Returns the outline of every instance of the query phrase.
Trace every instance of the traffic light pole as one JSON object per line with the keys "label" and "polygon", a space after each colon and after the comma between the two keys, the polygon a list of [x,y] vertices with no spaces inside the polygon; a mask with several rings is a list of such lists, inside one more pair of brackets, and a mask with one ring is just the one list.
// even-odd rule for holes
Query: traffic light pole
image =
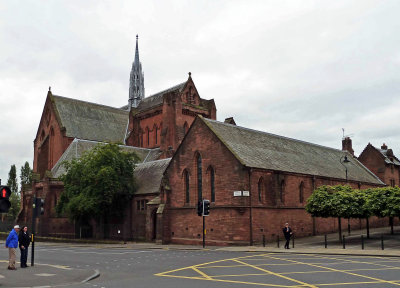
{"label": "traffic light pole", "polygon": [[31,248],[31,266],[34,266],[34,247],[35,241],[34,234],[35,236],[36,213],[36,197],[33,199],[34,203],[33,201],[32,218],[32,230],[31,239],[32,243]]}
{"label": "traffic light pole", "polygon": [[204,215],[202,216],[203,220],[203,248],[205,248],[205,236],[206,232],[205,227],[205,216]]}

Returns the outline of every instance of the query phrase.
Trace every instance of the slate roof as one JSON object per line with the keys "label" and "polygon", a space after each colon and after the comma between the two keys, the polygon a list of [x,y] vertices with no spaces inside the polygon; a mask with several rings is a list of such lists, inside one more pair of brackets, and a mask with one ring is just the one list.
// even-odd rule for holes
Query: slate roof
{"label": "slate roof", "polygon": [[83,101],[55,95],[52,95],[51,98],[61,127],[66,127],[66,136],[82,139],[118,143],[118,142],[123,143],[128,122],[128,113],[130,112],[121,109]]}
{"label": "slate roof", "polygon": [[[60,158],[54,166],[51,171],[53,178],[58,178],[65,173],[65,169],[62,163],[76,158],[80,158],[84,152],[92,149],[101,142],[84,140],[80,139],[74,139],[74,140]],[[123,145],[119,145],[123,151],[130,152],[135,152],[139,158],[141,162],[153,161],[157,159],[161,156],[161,152],[159,148],[154,149],[150,149],[128,146]]]}
{"label": "slate roof", "polygon": [[163,175],[164,172],[171,160],[171,158],[168,158],[160,160],[152,161],[138,164],[136,167],[134,173],[136,181],[137,179],[138,188],[135,194],[158,193]]}
{"label": "slate roof", "polygon": [[339,160],[346,155],[350,161],[347,165],[349,180],[357,181],[374,184],[384,185],[384,183],[348,152],[318,145],[298,140],[228,124],[204,118],[200,116],[198,117],[205,123],[236,157],[242,164],[248,167],[312,175],[329,177],[339,179],[345,179],[345,168]]}
{"label": "slate roof", "polygon": [[[162,104],[163,102],[163,95],[166,93],[175,91],[180,93],[183,89],[187,81],[184,82],[179,84],[159,92],[150,96],[146,97],[140,101],[140,102],[137,108],[132,108],[138,112],[143,111],[149,109]],[[124,105],[121,109],[126,110],[128,110],[128,105]]]}
{"label": "slate roof", "polygon": [[392,149],[381,149],[375,148],[375,147],[371,145],[373,147],[381,153],[384,157],[384,159],[385,163],[390,164],[392,164],[396,166],[400,166],[400,162],[398,158],[393,155],[393,153]]}
{"label": "slate roof", "polygon": [[177,92],[181,92],[185,85],[187,81],[184,82],[167,89],[152,95],[141,100],[137,108],[135,108],[139,111],[143,111],[162,104],[163,102],[163,94],[175,91]]}

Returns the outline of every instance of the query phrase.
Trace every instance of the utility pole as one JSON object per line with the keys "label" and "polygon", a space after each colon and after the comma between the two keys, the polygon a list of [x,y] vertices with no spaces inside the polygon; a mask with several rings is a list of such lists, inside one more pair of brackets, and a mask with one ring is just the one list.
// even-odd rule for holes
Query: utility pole
{"label": "utility pole", "polygon": [[35,239],[34,237],[35,233],[36,215],[37,217],[36,209],[37,211],[36,206],[37,200],[36,195],[33,199],[32,212],[32,227],[31,240],[32,244],[31,247],[31,266],[34,266],[34,249]]}

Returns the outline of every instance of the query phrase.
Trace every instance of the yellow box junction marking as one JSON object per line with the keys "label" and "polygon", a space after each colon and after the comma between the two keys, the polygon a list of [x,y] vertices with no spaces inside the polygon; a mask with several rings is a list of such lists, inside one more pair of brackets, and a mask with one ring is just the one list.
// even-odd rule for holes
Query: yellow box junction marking
{"label": "yellow box junction marking", "polygon": [[[372,269],[365,268],[341,270],[329,267],[321,266],[328,263],[322,263],[317,259],[326,259],[335,261],[328,264],[341,264],[350,263],[375,265],[378,267],[372,270],[379,270],[400,269],[400,267],[393,266],[380,263],[354,260],[348,259],[344,259],[340,257],[331,257],[315,255],[312,259],[309,254],[303,258],[277,257],[275,252],[274,253],[261,254],[214,261],[185,267],[155,274],[157,276],[210,281],[232,283],[262,286],[277,287],[298,288],[307,287],[316,288],[322,286],[351,285],[376,284],[388,283],[393,285],[400,286],[399,280],[390,281],[355,273],[357,271],[367,271]],[[326,272],[337,272],[367,279],[367,281],[363,281],[339,283],[330,283],[312,284],[297,280],[287,276],[291,274],[302,274],[323,273]],[[217,279],[223,277],[263,276],[268,275],[278,277],[293,282],[294,285],[280,285],[269,283],[263,283],[235,280]],[[247,267],[263,272],[261,273],[232,274],[218,275],[209,275],[206,273],[207,269],[224,268],[232,268]],[[317,268],[319,270],[298,272],[297,271],[276,273],[259,266],[273,266],[304,265]],[[288,262],[289,263],[273,263],[269,264],[261,263],[256,265],[253,261],[260,261],[264,259],[270,259]],[[184,276],[173,274],[185,270],[192,271],[200,276]],[[299,260],[316,260],[317,263],[311,263],[299,261]],[[220,265],[225,262],[234,262],[230,265]],[[381,259],[381,257],[372,257],[364,256],[366,258]],[[391,262],[389,260],[376,262]],[[248,261],[254,264],[245,263]]]}
{"label": "yellow box junction marking", "polygon": [[[344,273],[350,275],[373,280],[377,281],[374,283],[388,283],[393,285],[400,286],[400,283],[397,283],[397,281],[390,281],[382,279],[372,277],[360,274],[349,272],[345,270],[340,270],[329,267],[326,267],[310,263],[302,262],[297,261],[289,259],[282,259],[277,257],[273,257],[268,254],[264,254],[266,258],[283,260],[288,261],[293,263],[302,264],[314,267],[330,270],[330,271]],[[349,284],[352,282],[348,282],[344,283],[332,283],[337,285],[339,284],[343,285],[344,284]],[[320,257],[320,258],[333,259],[338,259],[336,258],[324,257]],[[367,262],[356,262],[359,263],[369,263]],[[322,285],[320,284],[314,284],[317,285]]]}

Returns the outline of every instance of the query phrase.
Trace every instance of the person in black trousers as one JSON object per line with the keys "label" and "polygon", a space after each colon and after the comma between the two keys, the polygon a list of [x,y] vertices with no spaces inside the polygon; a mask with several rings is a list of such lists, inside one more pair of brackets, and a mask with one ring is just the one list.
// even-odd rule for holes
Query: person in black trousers
{"label": "person in black trousers", "polygon": [[30,236],[27,231],[27,226],[24,226],[22,230],[20,231],[18,239],[19,241],[19,246],[21,254],[20,263],[21,261],[21,268],[25,268],[28,267],[27,264],[28,252],[28,248],[30,244],[31,240]]}
{"label": "person in black trousers", "polygon": [[283,229],[283,233],[286,240],[285,247],[285,249],[290,249],[289,246],[290,240],[292,233],[292,229],[290,228],[288,223],[286,223],[284,228]]}

